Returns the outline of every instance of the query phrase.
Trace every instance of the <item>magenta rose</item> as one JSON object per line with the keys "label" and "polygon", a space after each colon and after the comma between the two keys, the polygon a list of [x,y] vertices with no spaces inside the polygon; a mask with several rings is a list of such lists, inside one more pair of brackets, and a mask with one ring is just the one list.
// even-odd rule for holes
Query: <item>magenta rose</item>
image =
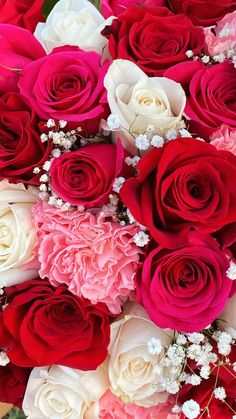
{"label": "magenta rose", "polygon": [[120,176],[126,176],[130,175],[130,169],[124,162],[124,156],[127,155],[119,141],[117,146],[109,144],[94,144],[88,145],[77,150],[66,153],[54,159],[50,171],[51,185],[56,194],[66,202],[78,206],[85,206],[85,208],[91,208],[107,204],[109,201],[109,195],[112,191],[112,187],[114,179]]}
{"label": "magenta rose", "polygon": [[188,60],[186,52],[191,49],[196,56],[201,51],[205,43],[205,38],[203,29],[199,27],[195,27],[187,17],[182,15],[175,15],[168,9],[164,7],[131,6],[123,13],[113,20],[110,26],[106,26],[102,33],[108,40],[109,51],[113,59],[126,59],[134,62],[149,76],[161,76],[166,69],[178,63]]}
{"label": "magenta rose", "polygon": [[236,128],[236,109],[235,105],[236,85],[236,72],[234,66],[228,62],[223,63],[207,67],[201,62],[191,61],[191,62],[179,64],[166,71],[164,75],[169,78],[181,83],[185,91],[187,98],[187,102],[185,112],[191,120],[187,122],[192,132],[196,133],[206,139],[224,124],[232,128]]}
{"label": "magenta rose", "polygon": [[87,52],[83,51],[76,47],[61,47],[53,50],[53,52],[29,65],[24,68],[19,84],[21,94],[26,98],[29,104],[41,118],[46,119],[53,118],[57,120],[64,120],[76,123],[77,126],[81,126],[87,134],[97,134],[101,118],[106,118],[109,114],[107,102],[107,96],[106,91],[103,85],[103,81],[109,65],[108,61],[101,65],[101,57],[98,53],[91,51]]}
{"label": "magenta rose", "polygon": [[50,142],[42,143],[40,136],[41,132],[39,126],[39,121],[34,112],[28,106],[22,96],[17,93],[13,92],[4,95],[0,100],[0,179],[6,178],[13,183],[22,182],[28,184],[35,185],[39,185],[39,175],[33,173],[34,167],[42,166],[45,161],[49,159],[51,153],[52,145]]}
{"label": "magenta rose", "polygon": [[[0,95],[8,91],[18,90],[17,85],[21,70],[28,64],[35,60],[45,56],[45,52],[41,45],[33,35],[27,30],[8,24],[0,24],[0,36],[1,40],[0,57]],[[2,16],[2,9],[1,14]]]}
{"label": "magenta rose", "polygon": [[101,12],[104,17],[107,18],[110,16],[117,16],[124,12],[128,7],[133,5],[154,6],[165,6],[166,4],[166,0],[101,0]]}
{"label": "magenta rose", "polygon": [[162,246],[158,246],[151,250],[144,262],[143,267],[137,282],[137,299],[144,306],[152,320],[161,328],[168,328],[185,332],[196,332],[201,330],[212,322],[222,311],[226,303],[231,290],[232,282],[227,276],[226,272],[229,266],[228,258],[219,250],[219,246],[215,240],[207,235],[202,235],[196,232],[190,232],[187,245],[178,249],[170,250],[166,249]]}
{"label": "magenta rose", "polygon": [[30,0],[0,0],[0,8],[1,12],[0,17],[0,23],[7,23],[25,28],[33,32],[38,22],[44,21],[42,12],[42,8],[44,1],[42,0],[38,0],[34,1]]}

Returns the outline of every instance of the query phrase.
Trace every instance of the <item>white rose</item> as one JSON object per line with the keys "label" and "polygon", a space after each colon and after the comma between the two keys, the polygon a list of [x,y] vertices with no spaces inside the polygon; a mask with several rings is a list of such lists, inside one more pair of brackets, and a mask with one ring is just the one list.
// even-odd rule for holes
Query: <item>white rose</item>
{"label": "white rose", "polygon": [[54,7],[50,13],[45,23],[38,23],[34,35],[43,46],[47,53],[51,52],[56,47],[67,45],[77,46],[84,50],[93,50],[101,53],[107,42],[105,38],[100,33],[104,26],[105,20],[98,10],[87,0],[60,0]]}
{"label": "white rose", "polygon": [[116,132],[114,137],[121,136],[124,147],[133,154],[137,154],[135,143],[134,137],[145,132],[149,125],[153,125],[153,130],[152,135],[158,135],[163,136],[168,130],[176,128],[182,117],[186,102],[185,92],[179,83],[164,77],[149,77],[134,63],[127,60],[119,59],[113,62],[109,68],[104,80],[104,84],[108,95],[108,102],[110,107],[111,113],[117,115],[120,119],[122,128],[131,131],[132,135],[123,131]]}
{"label": "white rose", "polygon": [[93,419],[97,418],[95,404],[102,395],[107,391],[109,384],[107,376],[106,364],[102,364],[96,371],[82,371],[62,366],[56,366],[34,368],[31,373],[27,386],[23,402],[23,409],[26,416],[30,419],[43,419],[47,418],[54,419]]}
{"label": "white rose", "polygon": [[[167,401],[168,395],[161,385],[161,379],[168,375],[168,368],[161,368],[160,374],[156,372],[155,367],[163,356],[173,337],[173,332],[166,329],[161,329],[150,320],[145,310],[139,305],[135,303],[129,303],[125,305],[124,313],[115,322],[111,324],[111,341],[109,347],[110,360],[109,365],[109,376],[113,393],[127,403],[132,403],[146,407],[155,405]],[[163,347],[161,351],[158,355],[152,355],[148,349],[148,343],[152,338],[160,340]]]}
{"label": "white rose", "polygon": [[230,298],[228,300],[226,306],[223,312],[218,316],[219,320],[217,322],[219,327],[223,330],[227,332],[231,335],[233,339],[236,339],[236,294],[235,294]]}
{"label": "white rose", "polygon": [[37,271],[33,269],[23,269],[23,264],[30,262],[34,258],[32,250],[35,244],[35,229],[32,223],[31,210],[37,199],[36,191],[32,188],[27,191],[23,184],[11,184],[6,180],[0,181],[0,287],[14,285],[35,277]]}

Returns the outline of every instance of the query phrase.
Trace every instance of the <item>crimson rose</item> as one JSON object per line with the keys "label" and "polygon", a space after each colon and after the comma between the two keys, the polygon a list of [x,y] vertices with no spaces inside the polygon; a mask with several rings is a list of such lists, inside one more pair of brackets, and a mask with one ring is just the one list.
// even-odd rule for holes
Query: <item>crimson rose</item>
{"label": "crimson rose", "polygon": [[50,142],[42,143],[40,136],[39,122],[35,115],[24,101],[23,97],[16,93],[12,92],[3,96],[0,100],[0,179],[6,178],[15,183],[21,182],[33,185],[38,185],[40,176],[33,173],[33,169],[37,166],[42,166],[45,161],[49,158],[52,147]]}
{"label": "crimson rose", "polygon": [[74,296],[63,285],[54,289],[47,280],[35,279],[13,287],[5,288],[8,304],[4,311],[0,313],[0,347],[6,351],[9,358],[15,365],[28,367],[43,366],[55,364],[86,370],[96,369],[105,359],[110,338],[109,313],[105,305],[101,304],[92,305],[88,300]]}
{"label": "crimson rose", "polygon": [[171,141],[161,148],[155,148],[149,151],[140,161],[137,166],[138,172],[137,177],[128,179],[123,185],[120,192],[121,199],[130,210],[136,220],[147,227],[155,241],[171,248],[186,242],[187,231],[192,228],[202,231],[209,232],[217,231],[225,225],[236,221],[236,190],[232,185],[232,179],[236,179],[236,157],[229,152],[219,151],[209,144],[192,138],[184,138]]}
{"label": "crimson rose", "polygon": [[0,367],[0,398],[1,402],[13,404],[15,406],[21,408],[27,384],[31,369],[19,367],[9,362],[6,366]]}
{"label": "crimson rose", "polygon": [[101,63],[101,56],[97,53],[93,51],[83,51],[76,47],[60,47],[54,49],[52,53],[30,64],[23,69],[21,78],[19,84],[21,94],[25,97],[29,104],[41,118],[46,119],[53,118],[57,120],[64,120],[75,123],[77,127],[79,126],[83,128],[87,134],[92,135],[98,132],[101,118],[107,118],[109,113],[107,101],[107,94],[103,83],[104,77],[109,66],[109,62]]}
{"label": "crimson rose", "polygon": [[204,26],[211,26],[215,24],[219,20],[224,17],[228,13],[233,12],[236,8],[236,0],[174,0],[168,0],[173,9],[177,13],[183,13],[188,16],[195,25]]}
{"label": "crimson rose", "polygon": [[[0,37],[1,41],[0,56],[0,95],[6,92],[16,90],[18,91],[17,83],[19,79],[20,72],[26,65],[35,60],[44,56],[45,52],[42,46],[30,32],[24,29],[8,24],[0,24]],[[2,13],[1,16],[5,16]]]}
{"label": "crimson rose", "polygon": [[0,8],[1,12],[0,17],[0,23],[7,23],[25,28],[33,32],[34,32],[36,26],[38,22],[44,21],[42,12],[43,0],[38,0],[34,1],[30,0],[15,0],[11,1],[7,0],[0,0]]}
{"label": "crimson rose", "polygon": [[191,132],[196,133],[206,139],[215,131],[219,129],[223,123],[232,128],[236,128],[236,110],[235,106],[236,84],[236,72],[234,66],[228,62],[210,66],[206,69],[205,65],[200,62],[193,61],[186,63],[181,63],[166,71],[164,75],[169,78],[181,83],[185,91],[187,98],[187,102],[185,112],[191,120],[188,122]]}
{"label": "crimson rose", "polygon": [[159,246],[151,250],[144,262],[137,284],[137,296],[138,300],[146,309],[150,317],[159,327],[182,331],[190,333],[199,331],[211,323],[222,311],[225,306],[231,290],[232,285],[232,281],[227,277],[226,272],[229,267],[229,262],[227,257],[221,252],[217,243],[211,236],[200,234],[196,232],[190,232],[188,238],[188,243],[184,246],[174,250],[169,250]]}
{"label": "crimson rose", "polygon": [[55,159],[52,164],[50,171],[51,182],[53,189],[59,197],[73,205],[80,206],[85,206],[85,208],[90,208],[107,204],[109,201],[109,195],[112,191],[112,185],[115,178],[121,176],[127,177],[132,172],[124,162],[124,156],[127,154],[119,141],[117,146],[109,144],[91,144],[74,151],[66,153]]}
{"label": "crimson rose", "polygon": [[149,76],[160,76],[168,68],[178,63],[188,60],[186,53],[187,50],[192,50],[195,55],[204,47],[205,39],[203,28],[195,27],[189,19],[182,15],[175,15],[165,7],[142,7],[134,6],[128,8],[125,12],[112,21],[111,26],[106,26],[102,33],[109,41],[109,50],[113,59],[120,58],[129,60],[134,62]]}

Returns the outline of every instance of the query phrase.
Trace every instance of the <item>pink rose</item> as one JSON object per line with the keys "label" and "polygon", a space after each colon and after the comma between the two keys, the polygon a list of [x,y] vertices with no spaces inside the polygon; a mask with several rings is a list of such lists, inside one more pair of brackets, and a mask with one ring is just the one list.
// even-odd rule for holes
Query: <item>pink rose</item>
{"label": "pink rose", "polygon": [[124,12],[129,6],[135,5],[156,6],[166,6],[166,0],[101,0],[101,9],[102,15],[106,18],[113,15],[117,16]]}
{"label": "pink rose", "polygon": [[33,218],[38,231],[38,243],[37,250],[41,266],[39,272],[42,278],[48,277],[52,285],[57,287],[61,284],[66,284],[71,292],[78,296],[84,296],[94,304],[102,301],[114,315],[120,313],[122,304],[135,288],[134,280],[138,265],[141,250],[133,243],[133,237],[137,232],[137,227],[130,225],[121,227],[119,223],[111,221],[98,215],[94,215],[89,212],[72,211],[67,213],[59,210],[45,203],[35,205],[33,212]]}
{"label": "pink rose", "polygon": [[234,13],[230,13],[225,16],[218,22],[214,28],[206,28],[205,32],[206,36],[206,41],[209,53],[212,56],[224,53],[227,57],[227,51],[230,50],[234,51],[232,55],[236,54],[236,11],[232,12]]}
{"label": "pink rose", "polygon": [[82,147],[77,150],[62,154],[59,158],[55,158],[52,164],[50,171],[51,185],[56,194],[66,202],[78,206],[83,206],[86,208],[90,208],[107,204],[109,201],[109,195],[112,191],[112,186],[114,179],[120,176],[128,177],[131,174],[130,169],[124,162],[125,152],[119,141],[117,146],[103,143],[97,144],[92,144]]}
{"label": "pink rose", "polygon": [[21,93],[40,117],[44,119],[53,118],[57,120],[64,120],[73,122],[82,127],[86,134],[97,134],[101,118],[106,118],[109,114],[108,110],[106,90],[103,85],[103,81],[109,65],[108,61],[101,65],[101,56],[97,53],[92,51],[86,52],[76,47],[60,47],[53,50],[53,52],[29,65],[24,68],[19,84]]}
{"label": "pink rose", "polygon": [[228,151],[236,155],[236,129],[232,129],[226,125],[222,125],[219,130],[215,131],[211,136],[210,139],[210,143],[214,146],[219,150],[223,150]]}
{"label": "pink rose", "polygon": [[187,97],[187,102],[185,112],[190,119],[188,123],[191,132],[196,133],[206,140],[217,130],[224,124],[236,129],[236,110],[235,105],[236,83],[236,72],[234,66],[228,61],[218,64],[206,67],[202,62],[196,61],[188,61],[190,62],[180,63],[165,71],[164,76],[180,83],[184,89]]}
{"label": "pink rose", "polygon": [[1,41],[0,56],[0,95],[6,92],[17,90],[17,83],[20,75],[20,71],[28,64],[35,60],[45,56],[45,52],[41,45],[29,31],[9,24],[0,24],[0,37]]}
{"label": "pink rose", "polygon": [[170,413],[171,411],[172,405],[167,403],[163,403],[157,406],[149,407],[146,408],[144,407],[129,403],[124,403],[109,390],[99,399],[99,419],[119,419],[123,418],[128,419],[152,419],[156,418],[161,419],[178,419],[178,416]]}
{"label": "pink rose", "polygon": [[137,289],[137,299],[146,309],[150,317],[159,327],[188,332],[198,332],[215,320],[224,307],[231,291],[232,281],[227,277],[226,272],[229,267],[229,262],[227,258],[220,250],[216,241],[209,236],[200,234],[196,232],[189,232],[189,243],[185,246],[175,250],[168,250],[159,245],[150,252],[145,261],[139,277]]}

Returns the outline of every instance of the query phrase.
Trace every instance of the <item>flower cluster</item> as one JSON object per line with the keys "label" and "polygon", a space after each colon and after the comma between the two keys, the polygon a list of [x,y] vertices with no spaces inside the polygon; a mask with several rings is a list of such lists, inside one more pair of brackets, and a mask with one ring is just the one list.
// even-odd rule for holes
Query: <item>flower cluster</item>
{"label": "flower cluster", "polygon": [[0,0],[2,15],[0,22],[1,49],[0,88],[0,400],[22,408],[26,416],[33,419],[121,419],[236,419],[236,203],[236,106],[236,0],[102,0],[98,9],[89,0],[58,0],[44,20],[43,15],[51,6],[49,0],[32,2]]}

